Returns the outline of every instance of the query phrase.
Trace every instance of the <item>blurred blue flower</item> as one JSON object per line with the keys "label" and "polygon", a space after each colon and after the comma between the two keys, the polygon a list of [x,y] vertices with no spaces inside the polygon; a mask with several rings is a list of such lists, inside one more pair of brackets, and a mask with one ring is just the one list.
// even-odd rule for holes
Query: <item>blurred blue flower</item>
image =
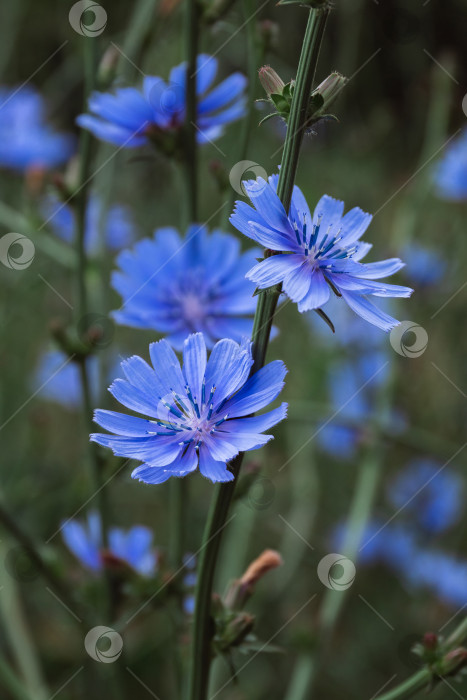
{"label": "blurred blue flower", "polygon": [[456,558],[444,552],[432,550],[421,550],[414,557],[406,573],[408,580],[413,586],[427,588],[433,592],[446,604],[459,608],[467,605],[467,562]]}
{"label": "blurred blue flower", "polygon": [[[65,353],[58,350],[52,350],[41,353],[38,364],[33,376],[33,389],[40,399],[51,401],[71,410],[77,410],[82,405],[82,387],[79,367]],[[97,356],[93,355],[87,359],[90,384],[93,401],[97,399],[96,389],[100,386],[100,379],[99,361]],[[119,363],[114,360],[111,364],[109,380],[115,379],[119,373]]]}
{"label": "blurred blue flower", "polygon": [[455,139],[448,147],[443,157],[438,164],[434,174],[435,187],[439,196],[444,199],[461,201],[467,198],[467,129],[464,129],[458,138]]}
{"label": "blurred blue flower", "polygon": [[[363,565],[380,564],[387,566],[402,574],[409,569],[416,549],[416,543],[414,535],[408,528],[379,520],[375,519],[368,522],[361,537],[358,553],[358,562]],[[337,549],[342,546],[346,530],[344,525],[339,525],[334,538]]]}
{"label": "blurred blue flower", "polygon": [[407,266],[405,272],[410,281],[415,285],[419,286],[428,286],[433,285],[439,282],[445,274],[447,266],[445,261],[441,258],[439,253],[432,251],[418,243],[410,243],[403,248],[403,255],[407,262]]}
{"label": "blurred blue flower", "polygon": [[335,422],[324,423],[317,434],[317,440],[322,449],[336,458],[342,458],[351,459],[354,455],[358,445],[359,436],[361,429],[373,416],[379,388],[386,382],[389,372],[389,364],[384,351],[366,351],[353,360],[345,360],[335,364],[331,369],[328,380],[332,411],[335,415]]}
{"label": "blurred blue flower", "polygon": [[184,344],[183,353],[184,366],[182,371],[179,360],[166,339],[151,344],[149,348],[153,369],[139,356],[133,356],[121,364],[127,380],[117,379],[109,389],[113,396],[126,407],[150,418],[142,418],[105,410],[95,411],[95,422],[115,434],[93,434],[90,439],[101,445],[112,449],[114,454],[145,462],[133,471],[132,477],[151,484],[161,483],[173,476],[182,477],[199,467],[202,474],[214,482],[230,481],[235,477],[227,468],[227,463],[240,452],[256,449],[268,442],[273,436],[261,434],[286,417],[286,404],[260,416],[250,416],[266,406],[277,397],[283,387],[286,368],[281,361],[271,362],[248,379],[253,362],[250,342],[240,345],[227,338],[216,343],[207,362],[206,346],[202,333],[189,335]]}
{"label": "blurred blue flower", "polygon": [[253,285],[245,279],[245,274],[258,255],[258,250],[251,250],[241,255],[239,241],[233,236],[218,230],[209,235],[204,226],[190,226],[184,239],[172,228],[157,229],[152,239],[140,240],[132,250],[122,251],[117,260],[120,269],[112,275],[112,285],[122,296],[124,306],[113,314],[117,322],[124,325],[155,330],[167,336],[167,340],[177,349],[181,349],[186,338],[191,332],[202,331],[209,348],[220,338],[230,338],[238,342],[252,334],[252,318],[256,305]]}
{"label": "blurred blue flower", "polygon": [[395,273],[403,267],[403,263],[397,258],[366,264],[359,263],[372,246],[358,241],[369,225],[372,217],[358,208],[352,209],[343,217],[344,203],[325,195],[319,201],[312,217],[304,196],[297,186],[294,191],[288,216],[276,193],[278,175],[273,175],[268,182],[260,178],[242,183],[255,209],[244,202],[238,201],[230,221],[238,230],[267,248],[281,253],[267,258],[255,266],[246,276],[262,288],[267,288],[282,282],[284,291],[297,304],[300,312],[323,307],[330,298],[331,285],[343,298],[350,308],[364,319],[387,332],[397,325],[398,321],[384,312],[367,299],[367,295],[382,297],[408,297],[413,292],[410,288],[373,281]]}
{"label": "blurred blue flower", "polygon": [[399,474],[391,485],[388,491],[389,500],[397,509],[402,508],[425,530],[429,533],[436,534],[442,532],[452,526],[460,518],[463,500],[462,489],[462,480],[457,474],[432,460],[424,459],[418,459],[413,461]]}
{"label": "blurred blue flower", "polygon": [[32,88],[28,86],[23,86],[18,88],[0,88],[0,166],[8,168],[22,172],[29,168],[38,168],[47,169],[55,167],[67,161],[74,151],[75,143],[71,136],[57,133],[45,122],[45,111],[43,98]]}
{"label": "blurred blue flower", "polygon": [[[77,122],[80,126],[89,130],[99,139],[121,146],[132,148],[150,143],[151,137],[166,132],[178,132],[184,124],[186,105],[186,64],[182,63],[171,70],[168,82],[159,77],[144,77],[142,91],[135,88],[117,88],[114,93],[93,93],[89,100],[89,110],[92,114],[85,114],[78,117]],[[246,85],[246,78],[238,72],[233,74],[211,89],[218,67],[217,59],[208,55],[200,54],[197,63],[196,84],[198,101],[197,136],[198,143],[203,143],[217,139],[222,135],[225,125],[243,116],[245,109],[245,99],[243,95]]]}
{"label": "blurred blue flower", "polygon": [[[102,201],[95,195],[91,195],[87,204],[85,224],[85,245],[88,253],[94,254],[99,251],[100,231],[102,227],[105,244],[110,251],[120,250],[124,247],[130,245],[134,238],[135,228],[129,211],[126,207],[119,205],[114,205],[109,208],[103,220]],[[76,228],[74,209],[68,204],[64,204],[56,195],[48,195],[41,203],[41,213],[56,235],[66,242],[71,244],[74,239]]]}
{"label": "blurred blue flower", "polygon": [[190,616],[194,614],[195,606],[195,588],[197,579],[196,568],[196,556],[192,554],[186,554],[183,560],[183,563],[187,572],[183,578],[183,583],[185,590],[185,594],[182,601],[183,609],[186,615]]}
{"label": "blurred blue flower", "polygon": [[[156,573],[157,565],[157,555],[153,547],[153,533],[145,526],[133,526],[127,531],[117,527],[110,528],[108,534],[108,553],[127,564],[142,576],[151,577]],[[66,545],[70,550],[83,565],[95,572],[99,571],[103,568],[105,553],[103,549],[103,539],[100,519],[97,513],[93,512],[88,514],[87,523],[83,524],[76,520],[65,521],[62,525],[62,536]]]}

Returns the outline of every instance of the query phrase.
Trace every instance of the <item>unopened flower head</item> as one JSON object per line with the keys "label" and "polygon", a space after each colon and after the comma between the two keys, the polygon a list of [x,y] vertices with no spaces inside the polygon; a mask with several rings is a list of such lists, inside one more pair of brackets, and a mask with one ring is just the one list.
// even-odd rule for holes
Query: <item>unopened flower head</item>
{"label": "unopened flower head", "polygon": [[269,97],[273,93],[277,94],[281,94],[284,87],[285,87],[285,83],[271,66],[267,65],[261,67],[258,73],[260,82]]}

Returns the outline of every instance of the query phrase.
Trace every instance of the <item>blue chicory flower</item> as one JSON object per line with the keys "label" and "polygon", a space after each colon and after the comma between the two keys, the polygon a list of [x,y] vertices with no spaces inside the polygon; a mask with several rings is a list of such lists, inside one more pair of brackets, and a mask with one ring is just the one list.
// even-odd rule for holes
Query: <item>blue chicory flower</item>
{"label": "blue chicory flower", "polygon": [[[135,228],[129,209],[121,205],[113,205],[108,209],[103,220],[102,203],[98,196],[92,194],[87,204],[85,226],[85,245],[88,253],[94,254],[99,251],[100,234],[101,226],[106,246],[110,251],[117,251],[130,244],[134,240]],[[66,242],[72,244],[76,229],[75,214],[72,207],[63,203],[56,195],[49,195],[41,202],[41,211],[48,224],[57,236]]]}
{"label": "blue chicory flower", "polygon": [[[187,64],[182,63],[171,70],[168,82],[159,77],[144,77],[142,91],[135,88],[117,88],[114,93],[92,93],[89,102],[89,110],[93,115],[84,114],[78,117],[77,122],[80,126],[89,130],[98,138],[123,147],[132,148],[150,143],[151,135],[167,132],[178,133],[184,123],[186,107],[186,80]],[[247,80],[241,73],[234,73],[211,89],[218,69],[217,59],[208,55],[200,54],[197,61],[196,87],[198,100],[197,135],[198,144],[218,139],[223,133],[224,125],[242,117],[245,111],[245,99],[243,95]]]}
{"label": "blue chicory flower", "polygon": [[457,521],[461,514],[463,501],[462,492],[462,480],[457,474],[430,459],[416,459],[409,464],[406,469],[399,473],[389,488],[388,493],[389,500],[397,509],[402,508],[428,533],[435,534],[445,531]]}
{"label": "blue chicory flower", "polygon": [[117,322],[124,325],[155,330],[167,336],[167,340],[177,349],[181,349],[186,336],[193,332],[202,332],[209,348],[220,338],[229,338],[239,342],[245,337],[250,337],[252,329],[252,316],[256,306],[256,300],[253,296],[254,286],[245,279],[245,274],[258,255],[258,250],[251,250],[241,255],[239,241],[233,236],[218,230],[209,235],[205,227],[192,225],[188,228],[185,238],[181,238],[174,228],[165,228],[156,230],[152,239],[141,240],[130,250],[122,251],[117,260],[120,270],[113,273],[112,285],[122,296],[123,306],[112,314]]}
{"label": "blue chicory flower", "polygon": [[182,477],[199,467],[202,474],[213,482],[229,482],[235,477],[226,465],[240,452],[256,449],[268,442],[273,436],[261,434],[286,417],[287,403],[259,417],[250,415],[263,408],[276,398],[283,387],[286,368],[281,361],[271,362],[248,379],[252,364],[251,343],[247,342],[240,345],[229,339],[224,339],[215,344],[208,361],[205,341],[201,332],[188,336],[183,348],[183,371],[173,350],[165,339],[149,346],[153,369],[139,356],[133,356],[121,364],[127,380],[116,379],[109,390],[116,399],[131,410],[150,417],[141,418],[106,410],[96,410],[94,419],[100,426],[114,434],[92,434],[91,440],[112,449],[115,455],[139,460],[144,463],[133,471],[132,477],[149,484],[159,484],[174,476]]}
{"label": "blue chicory flower", "polygon": [[[153,534],[150,529],[144,526],[133,526],[127,531],[117,527],[110,528],[108,534],[108,552],[114,557],[124,562],[141,575],[147,577],[152,577],[157,571],[157,555],[153,547]],[[95,572],[101,571],[104,565],[103,539],[100,519],[96,511],[88,514],[87,523],[83,524],[73,519],[62,523],[62,538],[69,549],[84,566]]]}
{"label": "blue chicory flower", "polygon": [[395,273],[403,267],[403,263],[397,258],[366,264],[360,262],[372,246],[359,240],[368,227],[372,216],[355,207],[343,217],[344,203],[326,195],[319,200],[312,217],[306,201],[300,189],[295,186],[288,216],[276,192],[278,176],[274,174],[267,183],[263,178],[242,183],[255,208],[239,200],[230,219],[233,226],[249,237],[279,254],[270,256],[255,266],[247,275],[260,288],[267,288],[282,282],[284,291],[297,304],[300,312],[323,307],[329,299],[332,286],[353,311],[369,322],[387,332],[397,325],[398,321],[376,307],[366,296],[370,295],[380,297],[408,297],[413,292],[410,288],[374,281]]}
{"label": "blue chicory flower", "polygon": [[464,129],[460,135],[449,145],[443,157],[438,164],[434,174],[434,180],[437,193],[439,197],[449,200],[460,201],[467,199],[467,129]]}
{"label": "blue chicory flower", "polygon": [[73,137],[55,132],[46,122],[44,102],[40,94],[27,85],[19,88],[0,88],[0,166],[22,172],[30,168],[50,169],[59,166],[68,160],[74,151],[75,145]]}

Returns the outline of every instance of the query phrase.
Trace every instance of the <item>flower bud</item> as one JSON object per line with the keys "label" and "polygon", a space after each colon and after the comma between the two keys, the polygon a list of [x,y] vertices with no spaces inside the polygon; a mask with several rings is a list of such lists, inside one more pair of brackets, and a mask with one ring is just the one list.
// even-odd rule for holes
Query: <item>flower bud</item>
{"label": "flower bud", "polygon": [[315,119],[325,115],[328,109],[333,103],[347,82],[347,78],[337,72],[333,72],[312,92],[311,99],[311,104],[313,111],[313,116]]}
{"label": "flower bud", "polygon": [[447,675],[454,676],[466,668],[467,664],[467,649],[460,647],[447,653],[442,660],[440,666],[440,675],[443,676]]}
{"label": "flower bud", "polygon": [[245,603],[254,592],[255,584],[269,571],[282,565],[283,561],[279,553],[273,550],[265,550],[260,556],[251,563],[241,578],[232,582],[225,596],[224,601],[226,607],[233,610],[242,609]]}
{"label": "flower bud", "polygon": [[240,580],[241,584],[242,584],[250,589],[268,572],[273,569],[278,567],[283,564],[282,558],[278,552],[274,550],[269,549],[264,551],[261,555],[250,564]]}
{"label": "flower bud", "polygon": [[256,618],[248,613],[242,612],[231,617],[231,619],[226,623],[221,636],[217,641],[221,650],[226,650],[233,646],[239,646],[252,630]]}
{"label": "flower bud", "polygon": [[269,97],[272,94],[282,94],[283,88],[285,87],[285,83],[271,66],[265,65],[267,66],[262,66],[259,70],[259,79],[261,84]]}

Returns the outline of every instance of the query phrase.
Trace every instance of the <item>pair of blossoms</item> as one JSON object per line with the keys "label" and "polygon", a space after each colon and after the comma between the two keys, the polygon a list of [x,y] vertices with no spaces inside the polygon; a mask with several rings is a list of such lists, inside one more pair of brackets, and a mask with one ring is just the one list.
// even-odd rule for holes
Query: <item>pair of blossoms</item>
{"label": "pair of blossoms", "polygon": [[[157,330],[168,337],[149,346],[152,366],[136,355],[122,362],[125,379],[116,379],[109,389],[114,398],[139,416],[97,409],[94,420],[110,434],[93,434],[90,439],[122,456],[143,462],[132,473],[132,477],[150,484],[163,483],[172,476],[182,477],[197,469],[212,482],[227,482],[235,479],[227,464],[240,453],[259,448],[273,437],[265,432],[286,417],[286,403],[262,415],[252,416],[275,400],[284,386],[285,364],[276,360],[250,376],[253,362],[251,348],[251,320],[244,317],[254,311],[253,283],[261,290],[279,284],[301,313],[324,306],[334,291],[362,318],[387,332],[399,323],[374,305],[367,297],[408,297],[412,289],[377,281],[400,270],[403,264],[398,258],[367,264],[360,262],[372,246],[360,240],[373,218],[357,207],[344,214],[344,203],[324,194],[312,214],[300,189],[295,186],[288,214],[276,193],[278,176],[273,174],[267,181],[260,178],[242,183],[253,206],[239,200],[230,219],[234,228],[275,254],[254,265],[258,250],[240,255],[238,240],[218,230],[209,235],[203,227],[191,225],[183,241],[174,229],[161,229],[118,257],[120,271],[113,274],[113,285],[123,298],[123,307],[114,314],[119,323]],[[119,89],[115,94],[94,94],[89,102],[92,115],[82,115],[78,122],[101,139],[129,148],[144,145],[155,131],[176,130],[184,123],[186,68],[183,64],[171,72],[171,90],[160,78],[146,78],[142,93],[132,88]],[[225,123],[244,114],[244,79],[236,73],[209,92],[216,73],[217,62],[208,56],[199,56],[197,76],[199,142],[219,137]],[[172,348],[183,349],[183,367]],[[170,105],[162,100],[172,94]],[[213,348],[208,359],[207,346]]]}

